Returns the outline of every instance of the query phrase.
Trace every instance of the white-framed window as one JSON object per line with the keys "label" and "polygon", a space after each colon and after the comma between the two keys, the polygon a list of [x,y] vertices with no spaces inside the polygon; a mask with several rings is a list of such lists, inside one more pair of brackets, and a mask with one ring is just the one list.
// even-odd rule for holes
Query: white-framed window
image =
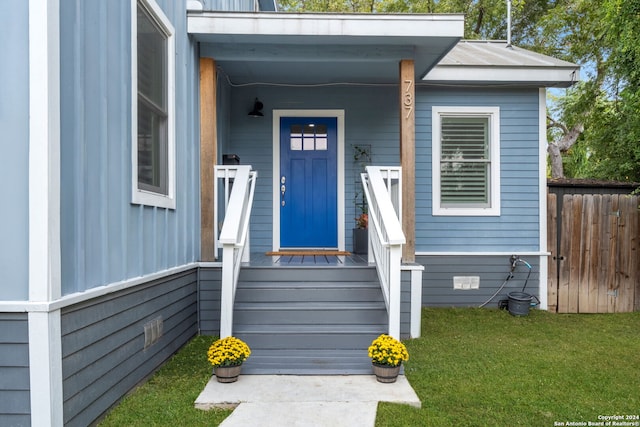
{"label": "white-framed window", "polygon": [[432,127],[433,215],[482,216],[500,216],[500,107],[448,107],[433,106],[432,111]]}
{"label": "white-framed window", "polygon": [[132,94],[131,106],[132,114],[132,203],[175,209],[175,110],[174,106],[175,94],[175,43],[174,28],[161,9],[154,0],[131,0],[132,8],[131,74]]}

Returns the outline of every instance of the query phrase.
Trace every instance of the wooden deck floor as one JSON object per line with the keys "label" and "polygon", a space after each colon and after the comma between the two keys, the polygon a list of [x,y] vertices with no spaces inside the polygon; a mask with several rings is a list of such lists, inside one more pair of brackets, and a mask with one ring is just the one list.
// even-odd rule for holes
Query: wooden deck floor
{"label": "wooden deck floor", "polygon": [[284,267],[291,266],[334,266],[368,266],[367,254],[331,255],[268,255],[262,253],[252,253],[248,265],[253,266],[280,266]]}

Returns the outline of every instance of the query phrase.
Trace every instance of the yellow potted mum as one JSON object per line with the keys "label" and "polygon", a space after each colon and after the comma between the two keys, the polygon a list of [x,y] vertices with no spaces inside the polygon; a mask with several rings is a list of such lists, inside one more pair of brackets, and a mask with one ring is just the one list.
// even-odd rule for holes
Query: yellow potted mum
{"label": "yellow potted mum", "polygon": [[368,350],[368,356],[371,358],[374,372],[378,381],[385,383],[391,383],[395,382],[399,373],[402,362],[409,360],[409,355],[405,345],[396,339],[386,334],[383,334],[374,340]]}
{"label": "yellow potted mum", "polygon": [[250,356],[251,352],[249,347],[245,342],[235,337],[231,336],[222,339],[216,340],[209,348],[207,352],[207,359],[212,365],[218,382],[225,383],[229,383],[237,381],[241,370],[242,363]]}

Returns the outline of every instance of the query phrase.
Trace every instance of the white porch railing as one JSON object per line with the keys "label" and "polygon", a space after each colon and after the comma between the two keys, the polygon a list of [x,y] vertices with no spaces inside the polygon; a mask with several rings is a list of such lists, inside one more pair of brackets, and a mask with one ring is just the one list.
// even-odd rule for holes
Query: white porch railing
{"label": "white porch railing", "polygon": [[369,262],[375,263],[383,293],[389,318],[389,335],[400,340],[401,267],[402,246],[406,241],[399,218],[401,218],[401,197],[402,191],[401,167],[380,167],[368,166],[362,176],[363,186],[368,205],[369,223]]}
{"label": "white porch railing", "polygon": [[[241,262],[249,260],[248,240],[250,215],[253,201],[257,172],[251,170],[250,166],[237,166],[215,166],[216,181],[214,186],[215,196],[215,203],[217,204],[220,185],[221,180],[224,190],[224,199],[225,203],[224,220],[220,234],[216,241],[216,254],[219,247],[222,247],[222,267],[220,335],[221,339],[232,335],[233,320],[233,309],[238,278]],[[217,228],[218,220],[218,209],[214,209],[214,223]]]}

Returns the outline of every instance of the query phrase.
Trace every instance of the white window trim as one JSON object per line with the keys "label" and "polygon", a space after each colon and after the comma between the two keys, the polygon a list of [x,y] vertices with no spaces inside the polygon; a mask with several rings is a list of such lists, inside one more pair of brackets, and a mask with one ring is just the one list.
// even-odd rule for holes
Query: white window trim
{"label": "white window trim", "polygon": [[[175,209],[176,205],[175,196],[175,169],[176,165],[175,154],[175,31],[171,23],[162,10],[154,0],[131,0],[131,95],[132,125],[131,154],[132,176],[132,203],[171,209]],[[137,132],[138,112],[137,63],[137,8],[138,4],[147,9],[167,37],[167,111],[168,115],[167,122],[168,135],[167,142],[167,195],[139,189],[138,184]]]}
{"label": "white window trim", "polygon": [[[499,216],[501,211],[500,202],[501,198],[500,191],[500,107],[466,107],[444,106],[432,106],[432,215],[437,216]],[[480,117],[489,117],[489,138],[491,162],[490,177],[490,207],[441,207],[441,178],[440,174],[441,166],[440,158],[441,146],[441,116]]]}

